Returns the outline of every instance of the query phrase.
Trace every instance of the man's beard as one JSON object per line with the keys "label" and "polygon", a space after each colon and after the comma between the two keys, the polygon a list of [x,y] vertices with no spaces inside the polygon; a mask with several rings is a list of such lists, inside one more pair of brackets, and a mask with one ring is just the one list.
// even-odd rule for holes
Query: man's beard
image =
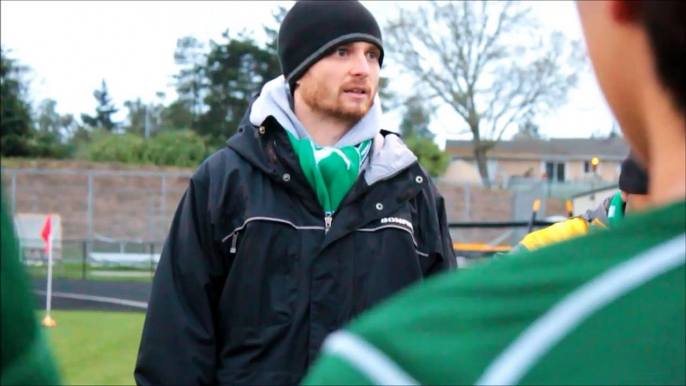
{"label": "man's beard", "polygon": [[[342,91],[337,90],[333,91],[315,83],[311,85],[299,85],[301,95],[304,102],[315,112],[335,119],[353,125],[360,121],[370,110],[374,102],[373,96],[365,103],[354,106],[346,106],[342,103],[340,98]],[[374,95],[375,89],[371,94]]]}

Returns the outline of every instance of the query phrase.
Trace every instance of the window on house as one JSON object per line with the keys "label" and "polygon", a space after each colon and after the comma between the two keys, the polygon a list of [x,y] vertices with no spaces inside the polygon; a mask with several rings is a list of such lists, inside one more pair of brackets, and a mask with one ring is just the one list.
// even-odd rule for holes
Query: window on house
{"label": "window on house", "polygon": [[558,163],[557,166],[556,181],[561,182],[562,182],[566,181],[565,174],[565,164],[563,163]]}
{"label": "window on house", "polygon": [[590,173],[592,171],[591,166],[591,162],[589,161],[584,161],[584,173]]}
{"label": "window on house", "polygon": [[545,172],[549,181],[564,182],[566,177],[566,166],[564,162],[545,162]]}

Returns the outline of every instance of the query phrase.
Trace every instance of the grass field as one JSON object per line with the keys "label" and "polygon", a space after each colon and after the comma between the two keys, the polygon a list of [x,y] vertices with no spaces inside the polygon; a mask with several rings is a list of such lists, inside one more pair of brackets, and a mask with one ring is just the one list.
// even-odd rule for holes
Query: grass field
{"label": "grass field", "polygon": [[[45,328],[48,341],[60,368],[63,385],[134,385],[133,372],[144,319],[144,313],[81,311],[54,311],[50,313],[57,323],[57,327]],[[38,312],[36,316],[43,317],[45,312]]]}

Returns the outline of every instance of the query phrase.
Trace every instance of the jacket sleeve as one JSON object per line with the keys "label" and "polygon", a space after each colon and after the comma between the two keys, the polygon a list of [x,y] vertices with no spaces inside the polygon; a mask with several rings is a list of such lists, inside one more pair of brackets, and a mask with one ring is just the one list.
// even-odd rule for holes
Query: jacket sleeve
{"label": "jacket sleeve", "polygon": [[433,203],[432,213],[437,221],[435,238],[432,242],[434,255],[436,259],[433,265],[427,271],[425,276],[429,276],[439,272],[455,269],[457,268],[457,261],[448,224],[445,204],[445,200],[433,183],[430,183],[432,201]]}
{"label": "jacket sleeve", "polygon": [[587,221],[579,217],[574,217],[569,219],[556,223],[547,227],[528,234],[520,241],[520,244],[528,250],[532,250],[547,246],[552,244],[570,239],[587,233],[589,225]]}
{"label": "jacket sleeve", "polygon": [[192,178],[174,216],[158,265],[154,278],[135,369],[134,376],[137,385],[163,384],[208,385],[214,382],[217,350],[214,321],[224,275],[219,242],[215,241],[213,226],[208,214],[209,179],[202,165]]}

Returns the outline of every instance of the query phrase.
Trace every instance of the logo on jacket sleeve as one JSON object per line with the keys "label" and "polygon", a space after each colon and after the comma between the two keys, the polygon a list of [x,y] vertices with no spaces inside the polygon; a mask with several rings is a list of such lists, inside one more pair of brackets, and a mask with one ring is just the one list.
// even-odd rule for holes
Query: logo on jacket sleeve
{"label": "logo on jacket sleeve", "polygon": [[386,218],[382,218],[380,221],[381,224],[395,224],[402,225],[408,227],[411,232],[414,233],[413,224],[409,221],[401,218],[395,217],[388,217]]}

